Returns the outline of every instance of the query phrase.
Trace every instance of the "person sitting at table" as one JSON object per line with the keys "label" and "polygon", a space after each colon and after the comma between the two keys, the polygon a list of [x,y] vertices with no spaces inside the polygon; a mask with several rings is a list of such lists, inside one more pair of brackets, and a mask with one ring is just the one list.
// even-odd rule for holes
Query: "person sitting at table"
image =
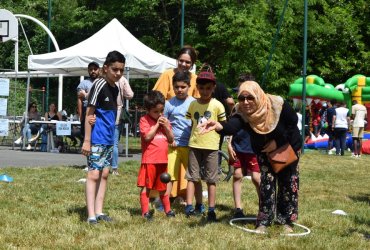
{"label": "person sitting at table", "polygon": [[[22,136],[13,143],[17,144],[21,144],[24,138],[26,139],[25,143],[28,143],[26,150],[31,150],[31,143],[37,139],[39,135],[40,124],[32,124],[28,123],[29,121],[36,120],[41,120],[41,117],[37,109],[37,105],[35,102],[31,102],[28,107],[28,111],[23,114],[20,124],[24,127],[21,129],[22,133]],[[35,137],[31,138],[33,134],[37,134]],[[27,123],[24,122],[27,120]]]}
{"label": "person sitting at table", "polygon": [[[49,107],[49,111],[44,114],[45,121],[53,121],[51,120],[60,121],[62,120],[62,115],[59,111],[58,113],[56,107],[55,103],[50,103]],[[47,137],[47,131],[49,130],[53,130],[53,134],[56,134],[56,125],[54,124],[44,124],[42,127],[40,134],[42,135],[42,140],[41,151],[46,151]],[[57,141],[56,145],[58,145],[58,149],[62,146],[59,140],[57,136]]]}
{"label": "person sitting at table", "polygon": [[59,111],[58,113],[56,107],[55,103],[51,103],[49,106],[49,111],[45,113],[45,120],[48,121],[54,120],[61,121],[62,119],[62,115]]}

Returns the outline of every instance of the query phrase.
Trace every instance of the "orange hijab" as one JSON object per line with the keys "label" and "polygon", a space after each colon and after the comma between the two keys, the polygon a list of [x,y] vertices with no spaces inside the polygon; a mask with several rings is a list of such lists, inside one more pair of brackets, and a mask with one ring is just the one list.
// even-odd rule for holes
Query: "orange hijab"
{"label": "orange hijab", "polygon": [[241,115],[245,121],[249,123],[251,127],[256,133],[261,134],[265,134],[269,133],[275,129],[279,120],[282,108],[284,101],[282,97],[274,95],[266,94],[262,89],[257,82],[253,81],[246,81],[241,84],[238,92],[238,96],[244,91],[246,91],[255,98],[255,103],[257,108],[255,112],[251,114],[246,114],[241,111],[239,105],[236,106],[237,113]]}

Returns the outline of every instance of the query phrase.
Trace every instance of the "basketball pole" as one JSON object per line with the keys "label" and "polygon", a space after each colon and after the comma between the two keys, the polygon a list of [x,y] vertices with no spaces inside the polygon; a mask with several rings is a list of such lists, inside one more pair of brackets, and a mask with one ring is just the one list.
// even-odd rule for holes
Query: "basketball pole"
{"label": "basketball pole", "polygon": [[186,0],[182,0],[181,9],[181,34],[180,47],[182,48],[184,45],[184,25],[185,5],[184,7],[185,3],[183,2]]}
{"label": "basketball pole", "polygon": [[[46,97],[45,106],[47,106],[43,108],[48,109],[49,93],[49,77],[47,77],[46,82]],[[51,21],[51,0],[48,0],[48,28],[50,31]],[[47,41],[48,53],[50,53],[50,45],[51,43],[50,36],[48,36]]]}

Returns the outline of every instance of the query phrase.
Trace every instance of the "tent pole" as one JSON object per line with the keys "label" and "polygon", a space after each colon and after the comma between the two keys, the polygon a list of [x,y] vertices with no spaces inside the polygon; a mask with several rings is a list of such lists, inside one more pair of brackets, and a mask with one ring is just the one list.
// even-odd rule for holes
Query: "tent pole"
{"label": "tent pole", "polygon": [[[128,128],[129,124],[127,123],[125,123],[125,157],[128,157],[128,139],[129,133]],[[128,67],[126,67],[126,71],[127,72],[126,74],[128,83],[130,80],[130,68]],[[129,102],[126,98],[126,100],[125,107],[123,107],[127,110],[128,110]]]}
{"label": "tent pole", "polygon": [[[25,115],[24,124],[23,128],[26,128],[25,127],[28,122],[29,116],[28,118],[28,113],[29,97],[30,80],[30,72],[28,71],[27,83],[26,94],[26,100]],[[26,140],[25,135],[22,130],[21,133],[23,137],[23,145],[22,149],[26,148],[25,147],[25,144]]]}
{"label": "tent pole", "polygon": [[63,75],[61,74],[59,74],[58,81],[58,111],[62,111],[63,109]]}

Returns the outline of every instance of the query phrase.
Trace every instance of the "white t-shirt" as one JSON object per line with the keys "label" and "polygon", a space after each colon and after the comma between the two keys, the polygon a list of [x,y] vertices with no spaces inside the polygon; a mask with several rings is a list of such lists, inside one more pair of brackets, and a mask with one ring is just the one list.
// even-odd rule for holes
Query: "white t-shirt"
{"label": "white t-shirt", "polygon": [[301,130],[302,132],[302,114],[297,112],[298,113],[296,113],[298,117],[298,121],[297,126],[300,132]]}
{"label": "white t-shirt", "polygon": [[353,127],[364,127],[365,125],[364,121],[367,114],[367,110],[365,106],[360,104],[356,104],[352,106],[352,113],[354,116]]}
{"label": "white t-shirt", "polygon": [[336,108],[335,111],[334,115],[336,116],[334,127],[335,128],[344,128],[348,129],[348,123],[347,118],[349,115],[349,109],[348,109],[344,107],[338,107],[340,108]]}

